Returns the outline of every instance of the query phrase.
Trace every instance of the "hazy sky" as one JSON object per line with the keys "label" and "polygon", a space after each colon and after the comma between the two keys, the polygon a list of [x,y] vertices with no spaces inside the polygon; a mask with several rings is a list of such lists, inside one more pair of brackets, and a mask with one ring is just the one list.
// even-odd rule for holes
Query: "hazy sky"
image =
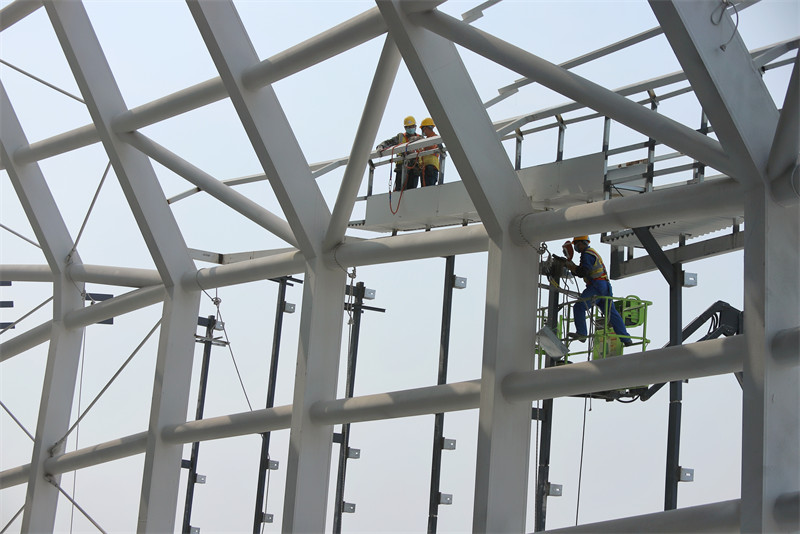
{"label": "hazy sky", "polygon": [[[363,316],[356,396],[436,384],[444,259],[434,259],[358,268],[358,279],[378,293],[372,304],[387,310]],[[663,505],[668,396],[666,387],[646,403],[623,404],[593,401],[587,413],[579,521],[583,523],[658,511]],[[128,107],[135,107],[218,75],[185,4],[179,1],[153,0],[148,2],[88,1],[86,7]],[[361,459],[349,462],[345,501],[357,504],[357,512],[344,516],[344,532],[421,532],[427,523],[433,416],[352,425],[350,447],[361,448]],[[381,37],[273,85],[309,164],[348,155],[385,37]],[[474,25],[557,64],[658,25],[646,2],[504,1],[488,10]],[[695,481],[679,487],[679,507],[739,498],[742,391],[732,375],[691,381],[684,388],[681,465],[695,469]],[[209,483],[196,487],[192,524],[205,532],[243,532],[251,530],[260,442],[258,435],[201,443],[198,472],[207,475]],[[144,133],[214,177],[229,179],[263,172],[229,101],[225,100],[144,129]],[[253,408],[264,408],[277,284],[267,281],[220,289],[221,311],[233,353]],[[262,60],[374,6],[360,1],[252,1],[235,3]],[[152,338],[80,426],[77,449],[141,431],[147,428],[156,346]],[[154,268],[112,170],[101,191],[78,248],[84,263]],[[209,197],[196,195],[171,205],[190,248],[225,253],[282,248],[287,244]],[[135,529],[143,455],[80,471],[74,491],[78,502],[108,531],[125,532]],[[486,253],[457,257],[455,274],[468,278],[468,286],[454,295],[449,382],[480,378],[486,266]],[[86,329],[82,390],[74,405],[87,405],[160,317],[159,304],[116,318],[114,326],[95,325]],[[0,76],[31,143],[91,123],[85,106],[2,65]],[[470,531],[475,465],[477,410],[445,416],[445,437],[457,439],[457,450],[443,452],[441,491],[455,496],[453,505],[440,507],[439,532]],[[43,8],[0,34],[0,58],[74,94],[79,93]],[[584,399],[556,400],[550,481],[563,485],[564,496],[548,500],[548,528],[575,524]],[[71,234],[76,237],[108,160],[98,144],[39,162]],[[611,89],[680,70],[663,35],[609,57],[575,69],[577,73]],[[742,254],[738,252],[684,267],[698,274],[699,286],[684,291],[684,324],[719,299],[742,308]],[[34,432],[47,347],[41,346],[0,364],[0,398],[30,431]],[[750,50],[800,35],[800,5],[795,1],[765,0],[741,13],[738,29]],[[208,417],[249,410],[228,349],[214,347],[205,413]],[[653,302],[647,334],[656,348],[668,342],[668,286],[657,272],[612,283],[617,296],[634,294]],[[400,131],[402,118],[412,113],[419,123],[429,113],[402,63],[375,143]],[[292,403],[302,285],[289,288],[286,300],[297,304],[297,313],[285,316],[275,405]],[[531,84],[489,110],[492,120],[514,117],[567,101],[542,87]],[[459,48],[481,99],[488,100],[520,76]],[[271,454],[282,466],[271,474],[267,510],[276,516],[265,532],[280,532],[289,430],[272,434]],[[51,296],[50,284],[16,283],[0,292],[15,308],[0,310],[0,320],[10,322]],[[3,412],[0,471],[30,462],[31,442]],[[26,236],[34,237],[5,171],[0,172],[0,223]],[[599,151],[602,143],[602,120],[567,128],[565,158]],[[0,229],[0,261],[4,264],[45,264],[41,250]],[[555,131],[525,137],[522,166],[552,162],[556,152]],[[698,128],[701,108],[692,94],[663,103],[659,112]],[[0,525],[5,525],[24,502],[24,485],[0,491]],[[275,213],[282,213],[267,183],[261,182],[237,188]],[[789,67],[768,71],[763,77],[780,107],[783,99]],[[154,163],[167,198],[192,187],[186,181]],[[332,207],[343,173],[343,167],[317,180]],[[645,140],[617,123],[610,134],[612,147]],[[47,307],[1,338],[5,340],[49,319]],[[57,517],[57,531],[70,530],[71,508],[63,499]],[[457,17],[480,2],[447,2],[440,9]],[[188,418],[193,419],[202,346],[198,347]],[[389,168],[378,167],[374,192],[388,192]],[[528,531],[533,529],[534,462],[532,458]],[[76,511],[72,531],[94,531],[93,527]],[[120,294],[128,289],[88,284],[87,291]],[[608,259],[609,248],[587,227],[598,250]],[[210,299],[203,297],[200,316],[217,312]],[[330,494],[332,499],[338,446],[334,446]],[[642,151],[622,156],[615,164],[647,156]],[[447,181],[458,180],[457,170],[448,160]],[[65,474],[61,484],[72,494],[73,474]],[[178,529],[183,512],[183,491],[176,510]],[[358,203],[352,219],[363,218],[363,203]],[[349,231],[349,236],[378,237],[373,233]],[[656,183],[689,179],[685,173]],[[342,363],[339,392],[345,389]],[[531,455],[536,455],[534,424]],[[77,448],[74,434],[67,450]]]}

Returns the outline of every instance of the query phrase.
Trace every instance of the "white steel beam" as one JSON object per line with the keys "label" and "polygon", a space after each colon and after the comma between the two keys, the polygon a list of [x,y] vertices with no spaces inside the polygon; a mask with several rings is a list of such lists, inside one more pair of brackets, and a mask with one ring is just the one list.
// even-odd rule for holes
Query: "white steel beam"
{"label": "white steel beam", "polygon": [[400,55],[393,40],[387,35],[378,63],[351,150],[338,195],[333,209],[330,223],[323,244],[323,250],[329,250],[343,240],[363,176],[367,161],[372,151],[372,144],[377,135],[378,130],[400,63]]}
{"label": "white steel beam", "polygon": [[12,156],[19,147],[27,145],[27,140],[3,85],[0,82],[0,155],[19,199],[45,256],[53,276],[53,297],[52,320],[47,327],[38,329],[38,334],[50,342],[41,393],[38,418],[28,480],[25,508],[22,523],[22,532],[45,532],[53,530],[59,493],[45,478],[44,462],[51,454],[49,449],[63,434],[69,425],[83,334],[83,329],[65,325],[64,318],[67,313],[83,308],[83,285],[74,282],[67,277],[67,265],[72,262],[79,264],[81,259],[73,248],[73,242],[43,175],[37,163],[19,165]]}
{"label": "white steel beam", "polygon": [[342,331],[342,309],[344,297],[345,277],[342,271],[328,269],[320,257],[309,262],[305,273],[292,416],[283,515],[283,532],[324,532],[328,497],[333,429],[332,425],[316,423],[311,416],[311,408],[316,402],[335,400],[336,394]]}
{"label": "white steel beam", "polygon": [[478,29],[474,28],[438,11],[414,15],[414,21],[430,30],[466,48],[537,82],[544,86],[585,105],[647,136],[651,137],[728,175],[735,175],[736,168],[718,142],[678,122],[656,113],[605,88]]}
{"label": "white steel beam", "polygon": [[185,291],[179,283],[185,273],[196,270],[177,224],[170,210],[149,159],[119,138],[111,129],[111,120],[127,109],[83,5],[79,2],[48,2],[45,6],[54,28],[130,207],[166,288],[157,356],[138,521],[138,531],[171,531],[174,523],[181,464],[182,446],[163,443],[157,431],[165,425],[184,421],[186,416],[194,349],[194,339],[200,296],[199,291]]}
{"label": "white steel beam", "polygon": [[126,110],[126,107],[85,10],[80,2],[46,2],[45,6],[55,30],[110,160],[146,243],[164,283],[173,286],[181,274],[194,269],[181,233],[167,205],[163,201],[164,195],[149,159],[119,138],[110,128],[111,119]]}
{"label": "white steel beam", "polygon": [[509,235],[513,216],[530,210],[529,200],[490,120],[454,44],[436,34],[409,23],[405,9],[410,5],[395,1],[378,2],[379,8],[428,109],[434,119],[462,180],[490,238],[489,246],[476,475],[473,515],[473,530],[487,532],[521,532],[525,524],[530,448],[530,406],[510,403],[502,394],[501,381],[507,373],[530,369],[530,352],[534,343],[535,304],[537,300],[538,256],[532,246],[516,244]]}
{"label": "white steel beam", "polygon": [[795,58],[795,62],[786,94],[770,152],[768,164],[768,176],[771,181],[770,187],[773,199],[785,207],[800,201],[800,143],[800,53]]}
{"label": "white steel beam", "polygon": [[[743,335],[653,350],[618,358],[582,362],[571,365],[510,374],[502,381],[503,393],[511,402],[528,404],[532,401],[598,391],[620,389],[636,385],[657,383],[686,378],[699,378],[741,371],[748,346]],[[480,406],[481,379],[341,399],[316,401],[310,408],[312,422],[323,425],[371,421],[474,409]],[[171,443],[187,443],[289,428],[293,406],[289,405],[164,426],[160,433],[164,440]],[[48,473],[58,474],[144,452],[146,433],[139,433],[53,457],[44,462]],[[0,472],[0,489],[24,483],[28,466],[21,466]],[[780,343],[792,347],[798,336],[798,330],[792,330],[780,336]]]}
{"label": "white steel beam", "polygon": [[797,452],[800,448],[800,346],[781,343],[782,336],[800,325],[800,203],[785,207],[774,202],[766,184],[757,183],[750,187],[745,207],[744,288],[744,324],[749,350],[743,367],[742,458],[742,496],[741,532],[770,532],[785,531],[772,510],[782,494],[800,491],[800,460]]}
{"label": "white steel beam", "polygon": [[777,108],[734,25],[724,3],[701,0],[650,0],[650,5],[697,96],[716,133],[735,169],[730,176],[744,183],[765,179],[769,150],[778,120]]}
{"label": "white steel beam", "polygon": [[32,13],[42,6],[41,0],[16,0],[0,10],[0,31],[3,31]]}
{"label": "white steel beam", "polygon": [[342,328],[342,305],[344,297],[344,272],[328,268],[324,262],[323,241],[330,219],[330,212],[311,172],[273,89],[270,85],[253,92],[245,87],[243,77],[247,69],[258,63],[258,58],[232,3],[228,1],[189,1],[189,7],[262,166],[268,176],[306,261],[299,340],[286,490],[284,498],[283,529],[287,532],[321,532],[325,525],[332,442],[332,426],[314,424],[309,417],[309,407],[314,401],[335,399]]}
{"label": "white steel beam", "polygon": [[138,132],[122,135],[130,144],[210,195],[293,246],[298,246],[287,222],[239,192],[221,182],[165,148],[151,139]]}
{"label": "white steel beam", "polygon": [[228,1],[198,2],[190,0],[188,5],[223,82],[266,175],[271,177],[271,184],[302,252],[307,260],[321,254],[322,239],[330,221],[330,211],[316,183],[275,93],[270,85],[253,91],[245,87],[243,77],[246,71],[259,63],[255,50],[232,3]]}

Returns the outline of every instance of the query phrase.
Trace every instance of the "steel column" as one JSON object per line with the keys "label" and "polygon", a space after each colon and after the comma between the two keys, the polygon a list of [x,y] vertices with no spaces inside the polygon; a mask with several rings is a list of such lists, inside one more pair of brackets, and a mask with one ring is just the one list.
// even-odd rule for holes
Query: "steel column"
{"label": "steel column", "polygon": [[[346,377],[345,398],[352,398],[354,394],[355,379],[362,310],[365,288],[363,282],[359,282],[354,289],[354,301],[352,305],[346,304],[352,318],[352,324],[349,338]],[[342,533],[342,516],[344,504],[344,494],[346,475],[346,467],[349,453],[350,423],[343,423],[340,436],[336,486],[334,499],[333,532],[337,534]]]}
{"label": "steel column", "polygon": [[[537,469],[537,482],[535,500],[535,509],[534,532],[544,531],[546,527],[546,516],[547,498],[549,491],[549,472],[552,436],[553,409],[554,401],[551,397],[543,400],[537,415],[541,424],[541,428],[539,452],[539,459]],[[548,292],[548,311],[546,327],[555,332],[557,327],[558,299],[559,293],[556,289],[551,287]],[[553,367],[555,363],[549,355],[545,355],[545,368]]]}
{"label": "steel column", "polygon": [[[216,318],[212,315],[206,318],[206,332],[202,360],[195,420],[202,420],[203,416],[207,385],[214,328],[216,323]],[[192,443],[191,452],[188,468],[187,487],[186,491],[182,531],[183,534],[189,534],[191,530],[191,517],[193,501],[194,487],[196,483],[197,462],[199,455],[199,447],[200,443],[197,441]]]}
{"label": "steel column", "polygon": [[[277,372],[284,312],[286,313],[285,302],[286,289],[290,278],[285,276],[278,280],[279,287],[277,296],[270,365],[266,403],[266,409],[274,407],[274,401],[277,378]],[[271,432],[266,432],[261,434],[262,439],[256,493],[253,529],[253,534],[260,534],[264,520],[264,496],[267,472],[269,468],[270,456],[269,452]]]}
{"label": "steel column", "polygon": [[[44,461],[52,455],[49,448],[61,438],[69,426],[84,328],[65,325],[64,318],[69,312],[83,308],[83,284],[76,284],[66,275],[69,262],[81,263],[79,255],[73,249],[73,242],[38,164],[18,165],[13,156],[17,148],[27,145],[27,139],[3,85],[0,82],[0,113],[3,123],[0,133],[0,157],[8,172],[9,177],[45,256],[53,278],[53,295],[52,320],[46,327],[39,329],[39,335],[50,342],[42,387],[38,418],[28,480],[25,508],[22,523],[22,532],[44,532],[53,530],[59,493],[56,488],[45,480]],[[57,475],[55,481],[61,481]]]}
{"label": "steel column", "polygon": [[[439,359],[437,379],[437,385],[443,385],[447,383],[447,375],[449,351],[450,331],[452,312],[452,300],[455,281],[455,256],[447,256],[445,264],[445,269],[443,299]],[[438,509],[440,502],[440,476],[444,434],[444,412],[435,413],[432,451],[430,496],[429,501],[428,534],[436,534],[438,521]]]}

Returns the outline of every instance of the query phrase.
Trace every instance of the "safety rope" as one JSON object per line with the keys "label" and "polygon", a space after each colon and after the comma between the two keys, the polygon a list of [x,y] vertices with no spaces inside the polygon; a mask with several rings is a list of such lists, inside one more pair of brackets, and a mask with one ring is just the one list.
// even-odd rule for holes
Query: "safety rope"
{"label": "safety rope", "polygon": [[162,322],[160,318],[153,327],[116,372],[81,414],[67,431],[50,449],[51,456],[56,454],[59,450],[60,446],[64,443],[70,434],[88,413],[130,362],[149,339]]}
{"label": "safety rope", "polygon": [[46,474],[45,478],[48,482],[58,489],[61,494],[68,500],[72,503],[74,507],[78,509],[100,532],[106,534],[106,531],[79,505],[75,501],[68,493],[61,488],[52,475]]}
{"label": "safety rope", "polygon": [[[389,191],[389,204],[390,210],[393,215],[396,215],[399,210],[403,195],[404,192],[408,183],[408,171],[414,167],[416,163],[410,165],[406,162],[413,160],[406,160],[404,155],[408,153],[407,147],[403,153],[403,159],[401,163],[406,171],[406,180],[402,181],[402,172],[400,176],[401,180],[401,185],[400,194],[396,208],[392,208],[392,193],[393,189],[392,182],[392,169],[391,165],[388,166],[389,170],[389,177],[388,181]],[[395,148],[402,145],[396,145],[392,147],[390,161],[394,159]],[[424,149],[416,149],[412,151],[418,155],[413,161],[419,161],[419,153]],[[413,141],[407,141],[403,146],[408,147],[406,146]],[[422,175],[419,178],[424,179]]]}
{"label": "safety rope", "polygon": [[43,302],[21,317],[14,322],[10,323],[1,330],[0,329],[0,334],[2,334],[14,327],[22,321],[37,311],[48,303],[53,300],[53,297],[51,296]]}

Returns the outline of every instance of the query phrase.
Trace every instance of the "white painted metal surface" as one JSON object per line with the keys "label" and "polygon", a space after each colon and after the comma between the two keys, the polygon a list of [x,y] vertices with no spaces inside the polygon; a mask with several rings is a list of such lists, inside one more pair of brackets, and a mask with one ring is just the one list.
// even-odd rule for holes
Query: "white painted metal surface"
{"label": "white painted metal surface", "polygon": [[[436,2],[379,1],[378,6],[262,60],[233,1],[188,1],[189,12],[219,76],[129,109],[82,2],[45,2],[45,10],[85,102],[93,123],[30,143],[15,113],[13,100],[0,85],[0,159],[45,255],[46,266],[3,260],[0,279],[52,283],[55,299],[51,318],[0,343],[0,364],[8,366],[49,341],[36,434],[29,462],[0,471],[0,489],[28,484],[21,531],[53,531],[59,494],[46,478],[143,454],[138,524],[125,527],[143,532],[174,531],[183,445],[194,440],[218,440],[282,429],[290,432],[281,529],[287,532],[324,532],[328,516],[333,425],[478,409],[472,527],[475,532],[524,532],[528,512],[531,401],[641,384],[743,371],[742,488],[740,500],[586,526],[603,532],[621,529],[796,531],[800,525],[784,512],[795,509],[800,482],[798,327],[800,323],[800,197],[797,193],[798,129],[798,65],[796,44],[781,47],[795,56],[781,113],[761,80],[760,68],[772,60],[749,55],[723,2],[655,1],[651,5],[662,29],[685,72],[613,91],[443,13]],[[699,233],[740,222],[745,215],[744,282],[746,335],[651,351],[637,356],[531,371],[540,242],[583,234],[659,225],[680,234]],[[443,385],[364,394],[342,400],[337,393],[346,272],[353,268],[488,251],[480,376]],[[187,417],[196,319],[203,292],[302,272],[304,281],[291,404],[193,421]],[[68,427],[76,383],[81,339],[86,326],[161,303],[163,321],[154,365],[147,428],[68,452],[47,450]],[[531,121],[587,107],[732,177],[620,197],[603,190],[604,154],[594,153],[516,171],[500,138]],[[65,208],[50,197],[43,160],[94,145],[110,160],[136,224],[156,267],[83,265],[61,216]],[[402,60],[435,123],[460,180],[404,192],[397,216],[390,213],[387,193],[367,198],[363,229],[385,232],[427,229],[431,231],[376,237],[346,228],[362,189],[363,174]],[[273,84],[291,79],[386,33],[377,65],[358,65],[374,74],[348,155],[311,167]],[[232,106],[263,173],[247,179],[219,180],[137,130],[223,100]],[[216,197],[285,242],[271,250],[210,251],[231,261],[210,267],[195,264],[185,236],[192,231],[179,225],[150,157],[168,166],[200,189],[203,197]],[[576,101],[493,124],[456,44]],[[699,134],[693,126],[649,110],[625,96],[686,79],[711,119],[716,137]],[[0,32],[35,14],[39,3],[19,0],[0,10]],[[84,309],[84,283],[127,286],[112,299]],[[234,185],[266,180],[277,201],[274,206],[234,190]],[[323,173],[347,164],[333,204],[324,195]],[[644,164],[611,172],[646,173]]]}

